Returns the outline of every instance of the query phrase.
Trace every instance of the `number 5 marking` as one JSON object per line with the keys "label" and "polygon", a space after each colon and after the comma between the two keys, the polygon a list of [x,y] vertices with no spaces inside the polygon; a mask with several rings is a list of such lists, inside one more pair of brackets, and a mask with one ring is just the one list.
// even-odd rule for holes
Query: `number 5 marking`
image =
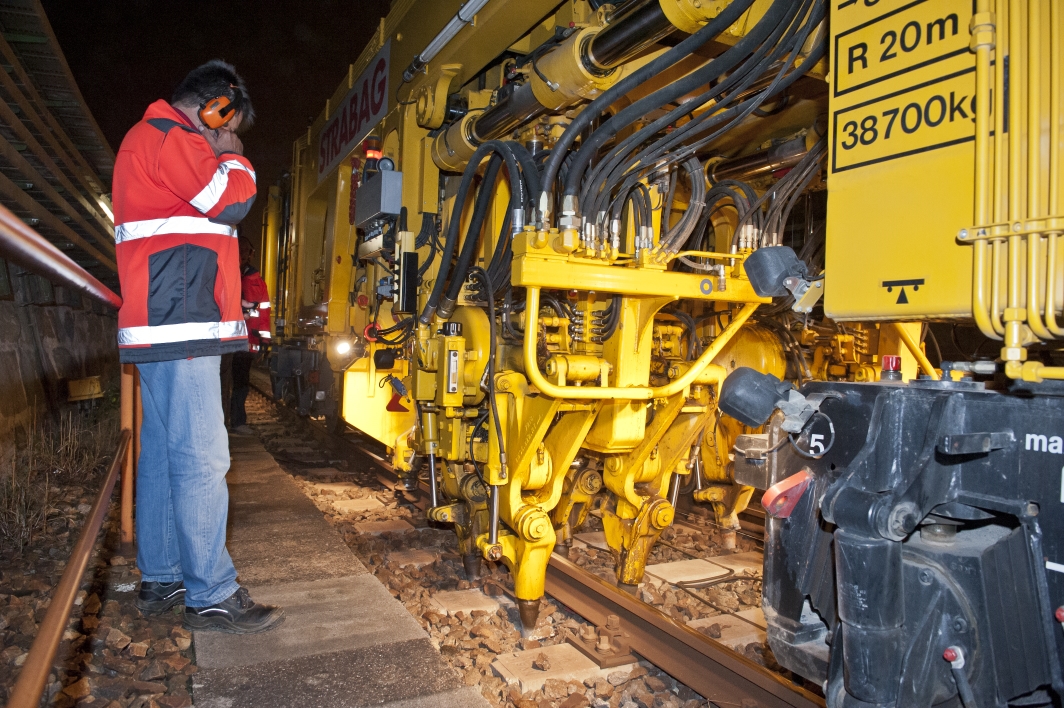
{"label": "number 5 marking", "polygon": [[[825,451],[825,447],[822,441],[825,439],[825,436],[820,434],[811,434],[810,439],[810,452],[817,455],[822,455]],[[1064,470],[1062,470],[1062,485],[1064,485]],[[1062,501],[1064,501],[1064,487],[1062,487]]]}

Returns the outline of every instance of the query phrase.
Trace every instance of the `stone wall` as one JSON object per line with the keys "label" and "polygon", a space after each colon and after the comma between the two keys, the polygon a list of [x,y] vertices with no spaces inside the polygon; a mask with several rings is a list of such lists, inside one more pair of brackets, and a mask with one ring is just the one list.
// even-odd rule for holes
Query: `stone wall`
{"label": "stone wall", "polygon": [[116,316],[112,311],[66,289],[54,286],[42,279],[0,260],[0,441],[9,442],[19,428],[24,427],[35,415],[54,417],[71,404],[67,402],[67,381],[97,375],[101,376],[104,390],[118,391],[119,369],[116,342]]}

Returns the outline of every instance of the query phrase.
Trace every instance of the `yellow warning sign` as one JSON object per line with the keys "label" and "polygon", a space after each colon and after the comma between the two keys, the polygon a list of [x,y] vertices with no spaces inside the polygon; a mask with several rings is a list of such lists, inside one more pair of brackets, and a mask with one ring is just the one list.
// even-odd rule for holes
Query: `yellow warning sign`
{"label": "yellow warning sign", "polygon": [[[969,34],[967,26],[972,13],[971,0],[916,0],[839,33],[833,39],[833,90],[836,97],[950,58],[968,52]],[[888,3],[871,3],[880,6]]]}
{"label": "yellow warning sign", "polygon": [[836,111],[832,116],[833,130],[832,172],[839,172],[956,144],[974,139],[974,67],[956,73]]}

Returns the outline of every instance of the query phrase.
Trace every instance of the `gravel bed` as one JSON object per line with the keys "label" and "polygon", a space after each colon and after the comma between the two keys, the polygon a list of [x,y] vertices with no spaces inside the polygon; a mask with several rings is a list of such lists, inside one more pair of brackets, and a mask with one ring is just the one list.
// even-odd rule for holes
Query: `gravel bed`
{"label": "gravel bed", "polygon": [[[191,705],[190,676],[196,672],[190,634],[181,627],[181,612],[145,619],[133,605],[139,576],[134,559],[118,555],[120,528],[117,490],[102,532],[103,540],[90,562],[46,687],[43,705],[65,708],[183,708]],[[53,488],[47,526],[21,553],[13,549],[0,549],[0,703],[5,702],[22,666],[93,501],[99,479],[85,485],[60,483]]]}
{"label": "gravel bed", "polygon": [[[481,579],[467,580],[454,533],[447,527],[435,528],[426,521],[423,513],[380,482],[374,465],[356,460],[327,460],[307,428],[295,433],[288,416],[281,417],[267,400],[254,392],[249,403],[249,421],[269,449],[340,533],[359,558],[420,623],[445,658],[469,686],[477,686],[485,698],[495,706],[525,708],[606,708],[694,708],[708,705],[697,693],[653,666],[642,662],[630,675],[620,670],[586,684],[548,679],[543,689],[522,694],[498,677],[490,666],[499,654],[559,644],[588,625],[579,616],[546,597],[542,604],[539,623],[529,638],[521,638],[518,611],[510,603],[493,612],[479,610],[448,616],[441,614],[431,599],[438,592],[478,588],[492,597],[512,597],[512,578],[503,564],[485,563]],[[672,614],[683,613],[686,618],[708,616],[720,613],[676,590],[666,590],[662,598],[650,593],[648,600]],[[750,580],[729,584],[728,589],[711,591],[721,596],[720,604],[737,609],[761,605],[759,581]],[[589,549],[574,549],[571,559],[604,577],[614,577],[610,554]],[[684,529],[669,532],[670,543],[701,556],[715,555],[720,540],[698,540]],[[404,533],[361,534],[355,526],[363,522],[405,521],[414,528]],[[390,558],[394,553],[413,550],[430,551],[436,560],[420,567],[402,566]],[[382,507],[349,513],[336,510],[335,501],[375,498]],[[654,562],[687,558],[682,552],[662,546],[655,550]],[[765,664],[764,647],[751,644],[747,655]],[[598,520],[592,517],[581,531],[594,530]],[[300,460],[300,449],[317,448]],[[740,542],[740,550],[753,550],[753,544]]]}

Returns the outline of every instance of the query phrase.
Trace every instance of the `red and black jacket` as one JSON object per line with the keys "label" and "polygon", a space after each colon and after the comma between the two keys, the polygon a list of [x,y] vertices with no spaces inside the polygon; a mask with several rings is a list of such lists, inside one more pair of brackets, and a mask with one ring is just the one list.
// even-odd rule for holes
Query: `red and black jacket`
{"label": "red and black jacket", "polygon": [[260,352],[263,345],[269,345],[271,338],[270,303],[268,289],[258,270],[249,265],[242,268],[241,303],[248,333],[249,348],[251,352]]}
{"label": "red and black jacket", "polygon": [[150,105],[143,118],[126,136],[117,155],[113,181],[113,196],[117,262],[124,303],[118,314],[118,343],[122,363],[143,363],[247,351],[247,330],[241,306],[241,281],[236,225],[244,218],[256,198],[255,174],[249,160],[232,152],[217,155],[188,118],[161,99]]}

